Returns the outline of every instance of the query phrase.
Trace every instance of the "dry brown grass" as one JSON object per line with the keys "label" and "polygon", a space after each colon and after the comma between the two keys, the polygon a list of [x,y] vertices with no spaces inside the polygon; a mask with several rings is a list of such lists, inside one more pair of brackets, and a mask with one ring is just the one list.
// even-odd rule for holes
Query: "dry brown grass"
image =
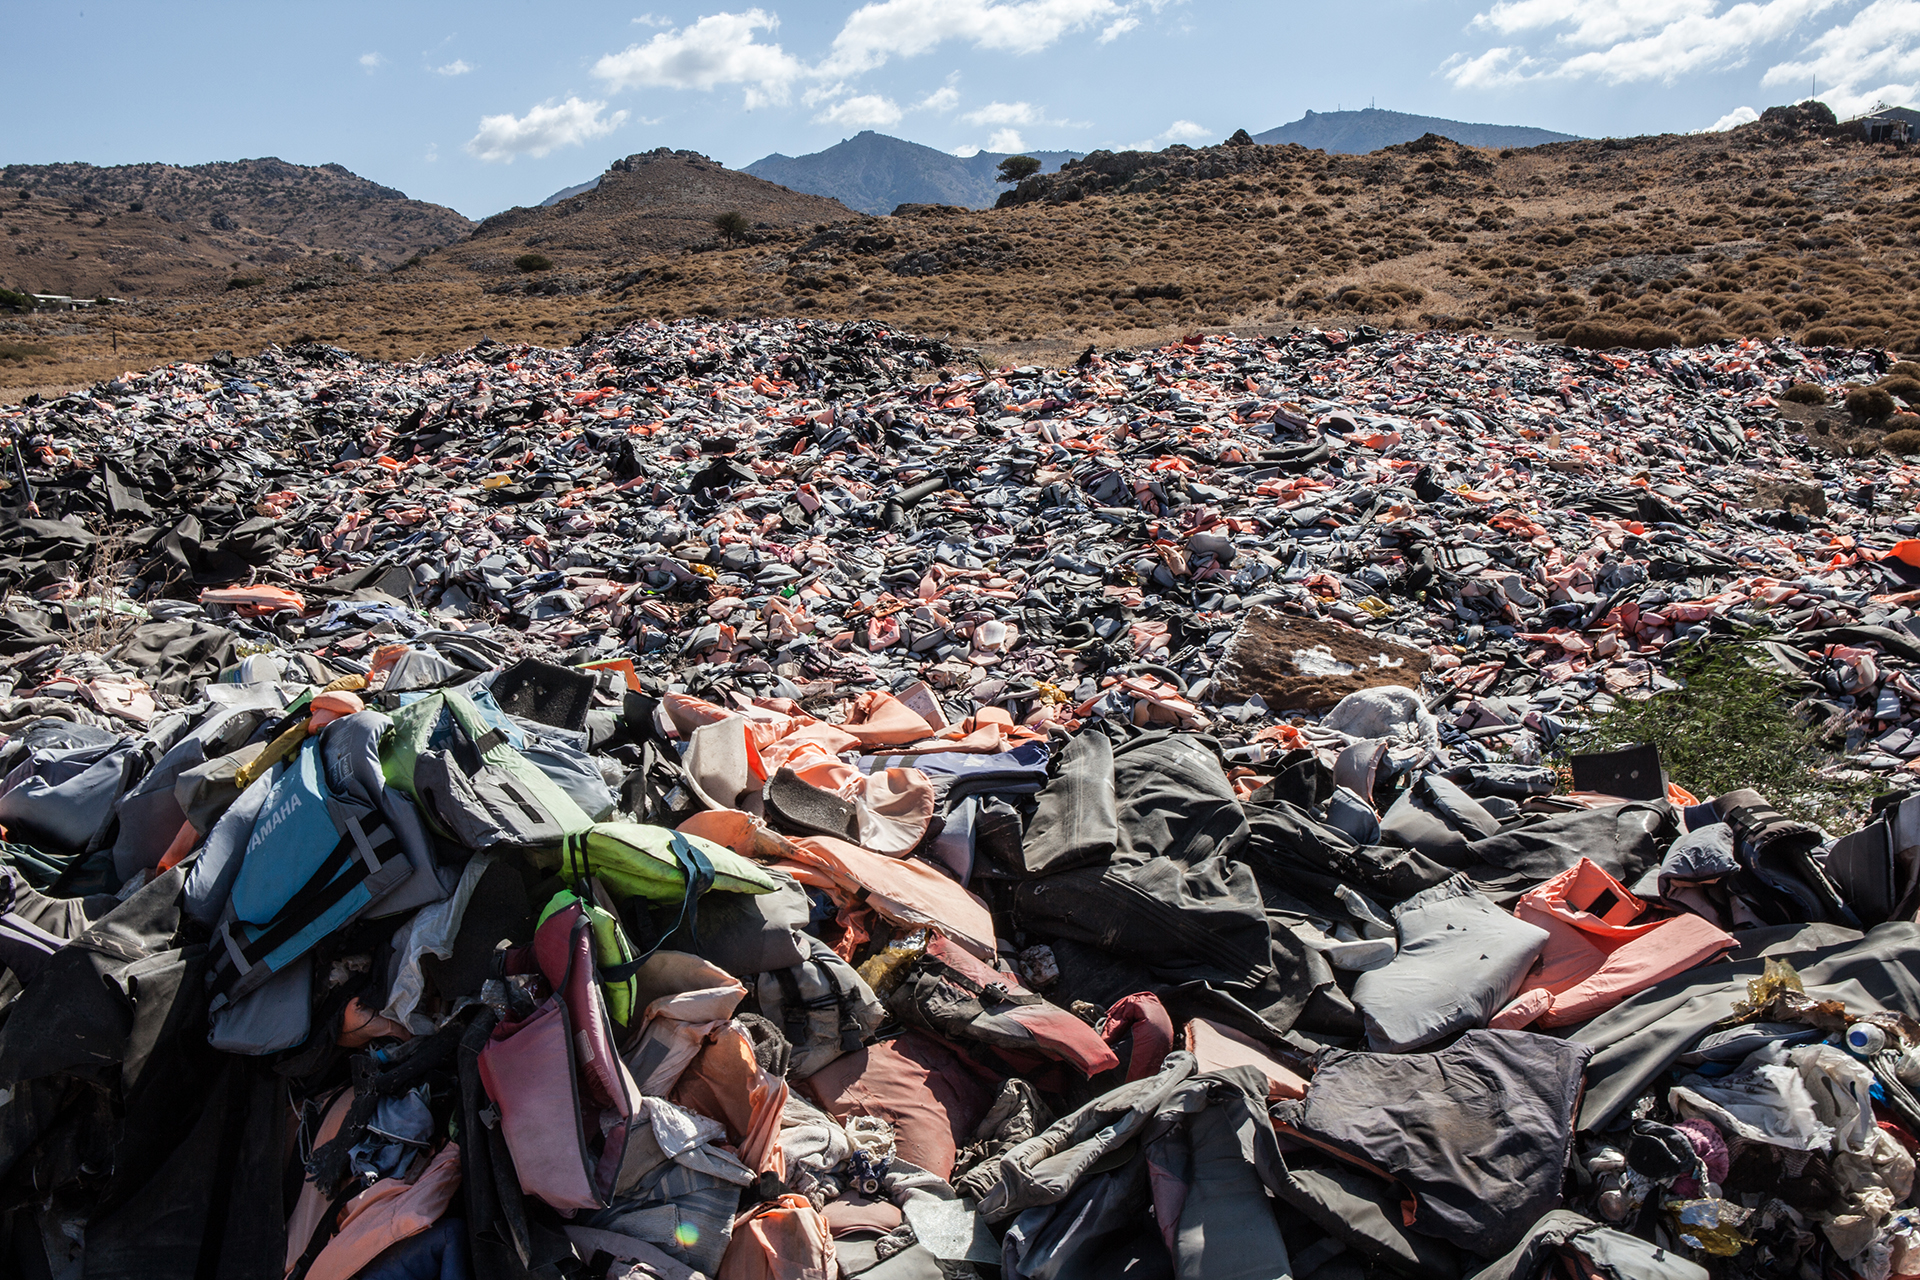
{"label": "dry brown grass", "polygon": [[[224,277],[198,294],[101,315],[0,319],[0,339],[37,343],[56,353],[0,366],[0,387],[91,381],[131,367],[311,337],[382,359],[463,348],[481,337],[554,344],[639,318],[788,316],[879,319],[1008,355],[1046,351],[1070,358],[1088,345],[1137,346],[1199,330],[1272,331],[1297,323],[1437,327],[1603,345],[1695,344],[1748,336],[1920,349],[1920,169],[1910,153],[1835,140],[1782,141],[1754,127],[1721,135],[1557,144],[1503,155],[1453,146],[1347,158],[1292,148],[1230,148],[1250,166],[1222,177],[1175,179],[1152,189],[983,212],[919,205],[882,219],[854,215],[756,230],[746,245],[690,242],[655,251],[630,221],[645,192],[628,182],[600,204],[582,195],[561,211],[491,220],[474,239],[391,273],[309,275],[274,267],[261,285],[227,292]],[[553,260],[553,270],[529,277],[512,268],[513,257],[535,249]],[[673,217],[693,227],[702,191],[683,185]],[[121,356],[109,348],[108,319],[120,327]]]}

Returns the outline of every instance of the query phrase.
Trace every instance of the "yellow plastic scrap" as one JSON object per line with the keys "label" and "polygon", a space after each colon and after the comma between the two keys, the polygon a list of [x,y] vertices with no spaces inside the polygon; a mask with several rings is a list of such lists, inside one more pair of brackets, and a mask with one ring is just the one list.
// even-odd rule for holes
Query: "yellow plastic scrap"
{"label": "yellow plastic scrap", "polygon": [[1375,596],[1370,595],[1357,601],[1358,607],[1377,619],[1384,618],[1392,615],[1394,611],[1392,606]]}
{"label": "yellow plastic scrap", "polygon": [[1749,980],[1747,1000],[1734,1003],[1735,1017],[1751,1017],[1765,1009],[1781,996],[1788,993],[1804,994],[1804,986],[1795,968],[1788,961],[1768,957],[1761,976]]}
{"label": "yellow plastic scrap", "polygon": [[243,791],[275,764],[287,759],[309,735],[308,720],[302,719],[281,733],[255,759],[240,767],[234,775],[234,783],[238,790]]}
{"label": "yellow plastic scrap", "polygon": [[860,965],[857,971],[859,975],[877,995],[883,997],[890,992],[903,980],[906,969],[924,953],[929,941],[927,929],[917,929],[895,939]]}
{"label": "yellow plastic scrap", "polygon": [[1714,1256],[1731,1257],[1757,1242],[1739,1229],[1753,1212],[1721,1199],[1670,1201],[1666,1207],[1675,1220],[1677,1233],[1686,1245]]}
{"label": "yellow plastic scrap", "polygon": [[[309,721],[303,718],[276,737],[255,759],[240,767],[233,777],[238,790],[243,791],[275,764],[287,759],[309,734]],[[330,682],[320,692],[357,692],[367,687],[367,677],[357,674],[349,674]]]}

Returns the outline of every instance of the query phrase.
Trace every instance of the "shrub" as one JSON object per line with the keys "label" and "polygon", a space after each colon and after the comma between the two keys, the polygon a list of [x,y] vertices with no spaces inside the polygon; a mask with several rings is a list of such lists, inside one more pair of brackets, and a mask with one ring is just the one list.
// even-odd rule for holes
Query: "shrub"
{"label": "shrub", "polygon": [[514,266],[522,272],[534,272],[547,270],[551,268],[553,264],[550,258],[541,253],[530,252],[514,258]]}
{"label": "shrub", "polygon": [[1889,380],[1901,378],[1910,378],[1920,382],[1920,363],[1909,361],[1901,361],[1896,363],[1889,369],[1883,382]]}
{"label": "shrub", "polygon": [[1683,649],[1671,670],[1685,687],[1638,700],[1620,698],[1613,709],[1568,745],[1571,750],[1586,752],[1651,742],[1660,749],[1662,762],[1674,782],[1703,798],[1750,786],[1788,815],[1848,830],[1871,792],[1867,787],[1824,777],[1815,770],[1832,759],[1814,730],[1793,714],[1790,680],[1763,665],[1766,657],[1742,641],[1709,641]]}
{"label": "shrub", "polygon": [[[1912,427],[1891,432],[1881,439],[1881,446],[1888,452],[1904,456],[1909,456],[1920,452],[1920,430]],[[1911,419],[1914,415],[1897,415]],[[1920,425],[1920,419],[1916,419],[1916,423]]]}
{"label": "shrub", "polygon": [[1808,328],[1802,335],[1803,344],[1809,346],[1827,346],[1850,347],[1854,345],[1854,335],[1850,329],[1828,326]]}
{"label": "shrub", "polygon": [[26,293],[14,291],[0,286],[0,309],[25,312],[34,310],[35,303],[32,297]]}
{"label": "shrub", "polygon": [[1803,382],[1791,385],[1779,398],[1784,401],[1794,403],[1812,405],[1825,405],[1829,398],[1825,390],[1817,385]]}
{"label": "shrub", "polygon": [[1899,400],[1911,405],[1920,403],[1920,380],[1904,376],[1889,376],[1881,380],[1877,385],[1882,390]]}
{"label": "shrub", "polygon": [[0,361],[13,361],[24,363],[28,356],[53,354],[52,349],[42,345],[0,340]]}
{"label": "shrub", "polygon": [[713,226],[725,241],[733,243],[744,239],[751,229],[751,223],[744,215],[737,211],[728,211],[717,215],[713,220]]}
{"label": "shrub", "polygon": [[1893,413],[1896,407],[1893,397],[1886,391],[1878,387],[1866,386],[1854,386],[1846,389],[1845,402],[1848,411],[1857,417],[1865,419],[1881,418]]}
{"label": "shrub", "polygon": [[1394,282],[1372,282],[1367,284],[1354,284],[1343,287],[1334,294],[1331,300],[1334,304],[1359,314],[1368,315],[1392,311],[1424,301],[1426,292],[1417,286]]}
{"label": "shrub", "polygon": [[1567,345],[1591,349],[1629,348],[1645,350],[1654,350],[1684,345],[1681,336],[1673,330],[1654,327],[1623,328],[1584,321],[1571,324],[1563,340]]}
{"label": "shrub", "polygon": [[265,277],[257,275],[237,275],[229,279],[226,285],[228,291],[250,288],[264,283]]}

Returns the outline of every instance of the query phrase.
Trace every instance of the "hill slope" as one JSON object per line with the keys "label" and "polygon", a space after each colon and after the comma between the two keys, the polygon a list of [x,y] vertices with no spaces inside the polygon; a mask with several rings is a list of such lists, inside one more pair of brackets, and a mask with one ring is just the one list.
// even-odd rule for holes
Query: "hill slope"
{"label": "hill slope", "polygon": [[1372,108],[1321,114],[1310,110],[1299,120],[1253,135],[1256,142],[1271,145],[1293,144],[1345,154],[1366,154],[1388,146],[1411,142],[1431,132],[1467,146],[1501,149],[1529,147],[1553,142],[1572,141],[1575,136],[1532,127],[1469,123]]}
{"label": "hill slope", "polygon": [[10,251],[0,258],[0,280],[29,292],[162,298],[219,285],[237,273],[308,258],[340,256],[346,264],[362,268],[394,266],[423,250],[462,239],[474,225],[461,214],[356,176],[339,165],[301,166],[270,157],[185,167],[154,163],[101,168],[86,164],[10,165],[0,170],[0,214]]}
{"label": "hill slope", "polygon": [[[1244,145],[1090,157],[1021,189],[1022,204],[982,212],[922,205],[882,219],[848,212],[769,227],[730,247],[703,240],[664,250],[599,243],[586,227],[601,214],[575,212],[584,247],[560,248],[557,209],[512,236],[498,229],[402,271],[302,289],[299,281],[174,303],[72,315],[0,316],[0,387],[67,385],[155,362],[316,338],[374,357],[465,349],[479,336],[545,343],[647,317],[711,316],[723,341],[728,317],[771,315],[869,320],[980,344],[1021,364],[1208,331],[1275,332],[1296,324],[1467,329],[1589,346],[1695,344],[1788,334],[1808,343],[1920,349],[1920,175],[1900,147],[1862,143],[1821,108],[1787,107],[1727,133],[1559,143],[1502,154],[1429,137],[1357,158],[1293,146]],[[555,269],[522,275],[510,266],[532,235],[547,235]],[[762,195],[831,209],[831,203],[756,183]],[[670,154],[662,182],[696,161]]]}
{"label": "hill slope", "polygon": [[[903,204],[940,204],[982,209],[993,204],[1002,187],[995,180],[996,169],[1007,153],[982,152],[963,158],[929,147],[867,130],[822,151],[795,158],[775,153],[744,167],[743,171],[797,190],[828,196],[862,212],[884,216]],[[1067,151],[1025,151],[1042,162],[1042,172],[1051,172],[1082,153]]]}
{"label": "hill slope", "polygon": [[619,159],[587,189],[548,205],[513,208],[483,220],[468,240],[433,259],[498,280],[519,278],[514,259],[532,251],[551,259],[554,273],[541,272],[539,283],[558,281],[569,291],[571,273],[612,268],[644,255],[672,252],[716,242],[715,215],[738,211],[761,232],[857,216],[852,209],[834,200],[795,191],[726,167],[698,153],[661,148]]}

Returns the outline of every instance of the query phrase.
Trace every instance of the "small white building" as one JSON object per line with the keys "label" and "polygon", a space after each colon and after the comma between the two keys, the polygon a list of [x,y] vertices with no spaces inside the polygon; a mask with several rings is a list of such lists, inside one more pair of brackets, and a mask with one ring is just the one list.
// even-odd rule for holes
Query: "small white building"
{"label": "small white building", "polygon": [[1869,142],[1884,142],[1905,143],[1911,141],[1920,130],[1920,111],[1910,107],[1893,107],[1881,105],[1846,122],[1859,128],[1863,140]]}

